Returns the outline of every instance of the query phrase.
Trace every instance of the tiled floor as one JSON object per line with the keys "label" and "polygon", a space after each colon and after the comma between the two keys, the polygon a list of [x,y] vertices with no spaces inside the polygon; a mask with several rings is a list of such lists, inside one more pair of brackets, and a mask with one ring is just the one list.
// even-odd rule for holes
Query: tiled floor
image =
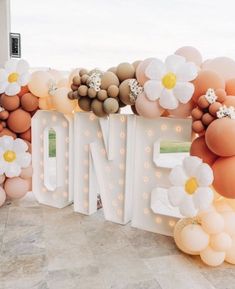
{"label": "tiled floor", "polygon": [[203,265],[198,258],[186,256],[178,251],[171,238],[131,228],[130,225],[122,226],[108,222],[103,219],[102,210],[90,217],[84,216],[74,213],[71,206],[61,210],[39,205],[30,195],[25,199],[0,208],[0,239],[1,245],[0,268],[0,289],[11,289],[120,289],[210,289],[214,288],[223,289],[235,289],[235,267],[226,264],[218,268],[210,268]]}

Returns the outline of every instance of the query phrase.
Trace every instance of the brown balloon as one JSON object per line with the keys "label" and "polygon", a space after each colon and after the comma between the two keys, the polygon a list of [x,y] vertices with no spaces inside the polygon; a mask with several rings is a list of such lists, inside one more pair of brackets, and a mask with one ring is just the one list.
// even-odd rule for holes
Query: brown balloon
{"label": "brown balloon", "polygon": [[91,108],[95,115],[99,117],[103,117],[107,115],[105,111],[104,110],[103,106],[103,102],[99,101],[98,99],[94,99],[91,104]]}
{"label": "brown balloon", "polygon": [[19,137],[24,140],[28,140],[26,141],[31,142],[31,128],[26,131],[26,132],[19,134]]}
{"label": "brown balloon", "polygon": [[6,120],[9,116],[9,112],[5,110],[6,111],[1,111],[0,114],[0,119],[2,120]]}
{"label": "brown balloon", "polygon": [[26,131],[30,128],[31,124],[31,115],[27,112],[21,109],[18,109],[10,113],[9,118],[8,116],[7,124],[10,130],[11,130],[16,133],[22,133]]}
{"label": "brown balloon", "polygon": [[203,115],[203,111],[197,107],[198,108],[194,108],[191,113],[191,114],[193,118],[193,119],[197,120],[201,119]]}
{"label": "brown balloon", "polygon": [[117,76],[112,72],[110,71],[106,71],[108,72],[104,72],[104,73],[101,77],[101,87],[99,88],[106,90],[107,90],[110,85],[114,85],[119,86],[119,80]]}
{"label": "brown balloon", "polygon": [[115,85],[110,85],[108,88],[107,92],[109,97],[115,98],[118,97],[119,92],[119,88]]}
{"label": "brown balloon", "polygon": [[103,108],[106,113],[108,114],[112,113],[116,113],[119,109],[119,105],[118,101],[114,98],[108,98],[104,101],[103,106]]}
{"label": "brown balloon", "polygon": [[0,103],[3,108],[9,111],[12,111],[16,109],[20,106],[20,99],[18,95],[11,96],[5,95],[7,94],[2,94],[0,99]]}
{"label": "brown balloon", "polygon": [[13,132],[11,131],[7,128],[3,128],[3,129],[0,133],[0,137],[5,136],[3,135],[12,136],[14,139],[18,136]]}
{"label": "brown balloon", "polygon": [[127,79],[134,78],[135,74],[135,69],[133,65],[129,63],[122,63],[117,66],[117,70],[116,73],[120,81],[123,81]]}
{"label": "brown balloon", "polygon": [[88,112],[91,111],[91,99],[88,97],[81,97],[78,101],[79,107],[83,110]]}
{"label": "brown balloon", "polygon": [[220,102],[215,102],[209,106],[209,111],[211,115],[216,116],[217,112],[222,105]]}
{"label": "brown balloon", "polygon": [[38,97],[37,97],[31,93],[28,93],[24,94],[21,98],[21,105],[23,109],[29,112],[31,112],[37,109],[38,107],[39,101]]}

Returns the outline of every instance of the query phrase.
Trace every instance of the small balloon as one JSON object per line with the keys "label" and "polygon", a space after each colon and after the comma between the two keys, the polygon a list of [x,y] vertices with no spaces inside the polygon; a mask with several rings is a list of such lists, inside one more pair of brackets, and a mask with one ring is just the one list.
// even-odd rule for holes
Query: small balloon
{"label": "small balloon", "polygon": [[12,178],[8,178],[5,183],[4,186],[5,191],[8,197],[15,199],[21,198],[28,192],[30,188],[30,184],[29,180],[26,180],[19,177],[16,177]]}
{"label": "small balloon", "polygon": [[213,250],[209,245],[206,249],[201,252],[200,251],[200,256],[203,262],[208,265],[211,266],[215,267],[220,265],[224,262],[225,258],[225,252],[223,252]]}
{"label": "small balloon", "polygon": [[223,231],[225,226],[223,217],[219,213],[215,212],[211,212],[207,214],[204,214],[201,219],[201,225],[204,231],[209,234],[217,234]]}
{"label": "small balloon", "polygon": [[70,89],[65,87],[61,87],[63,88],[59,88],[53,91],[51,94],[52,103],[58,112],[60,112],[64,114],[72,114],[77,104],[77,100],[69,100],[68,98],[68,94],[70,91]]}
{"label": "small balloon", "polygon": [[21,178],[24,179],[28,179],[32,177],[33,171],[31,164],[29,167],[25,168],[22,169],[20,175]]}

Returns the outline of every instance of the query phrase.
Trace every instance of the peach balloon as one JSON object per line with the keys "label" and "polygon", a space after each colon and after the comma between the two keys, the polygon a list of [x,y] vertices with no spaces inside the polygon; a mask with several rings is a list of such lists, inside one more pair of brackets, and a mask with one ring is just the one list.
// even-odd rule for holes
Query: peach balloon
{"label": "peach balloon", "polygon": [[32,177],[33,171],[32,166],[29,166],[29,167],[22,169],[21,174],[20,172],[20,177],[24,179],[27,179]]}
{"label": "peach balloon", "polygon": [[235,235],[235,212],[231,211],[233,212],[223,212],[222,215],[224,219],[225,228],[224,229],[225,232],[232,236]]}
{"label": "peach balloon", "polygon": [[231,106],[235,107],[235,96],[231,95],[227,95],[225,98],[224,102],[223,100],[223,105],[226,105],[227,107]]}
{"label": "peach balloon", "polygon": [[217,234],[223,231],[225,225],[224,224],[224,220],[222,216],[219,213],[215,212],[211,212],[207,214],[204,214],[201,219],[201,225],[204,231],[209,234]]}
{"label": "peach balloon", "polygon": [[204,64],[203,66],[205,70],[210,70],[215,72],[219,74],[225,81],[235,77],[235,62],[233,59],[226,57],[218,57],[214,59],[213,59],[209,62]]}
{"label": "peach balloon", "polygon": [[30,92],[29,91],[27,84],[26,86],[21,86],[21,90],[18,94],[19,98],[20,97],[26,93]]}
{"label": "peach balloon", "polygon": [[180,234],[181,238],[182,245],[188,250],[194,252],[199,252],[203,250],[208,246],[209,242],[209,236],[202,228],[199,224],[192,224],[184,227]]}
{"label": "peach balloon", "polygon": [[208,147],[212,152],[219,156],[227,157],[235,155],[235,145],[234,147],[235,139],[235,122],[233,119],[227,118],[223,118],[221,119],[217,119],[210,124],[207,129],[205,135],[205,140]]}
{"label": "peach balloon", "polygon": [[58,83],[63,77],[62,71],[61,73],[60,71],[53,69],[49,69],[48,71],[50,75],[54,78],[55,82]]}
{"label": "peach balloon", "polygon": [[3,184],[6,178],[4,174],[2,175],[0,175],[0,184]]}
{"label": "peach balloon", "polygon": [[59,88],[52,92],[51,93],[52,104],[53,104],[57,111],[62,113],[65,114],[72,114],[72,113],[77,105],[77,100],[69,100],[67,95],[70,91],[70,89],[65,87],[61,87],[63,88]]}
{"label": "peach balloon", "polygon": [[156,118],[160,117],[164,110],[159,104],[158,101],[152,101],[148,100],[145,94],[146,93],[141,93],[138,97],[135,103],[135,106],[138,113],[140,115],[147,118]]}
{"label": "peach balloon", "polygon": [[32,73],[31,78],[28,84],[29,89],[31,93],[32,93],[38,97],[47,97],[49,96],[49,92],[50,86],[54,83],[55,83],[54,77],[48,72],[46,71],[37,71]]}
{"label": "peach balloon", "polygon": [[139,83],[139,84],[143,86],[146,81],[150,79],[148,78],[147,78],[145,74],[145,70],[149,64],[150,64],[153,59],[154,61],[154,58],[148,58],[146,59],[139,64],[136,69],[136,78]]}
{"label": "peach balloon", "polygon": [[231,208],[230,204],[228,204],[227,200],[223,198],[220,195],[220,199],[218,199],[214,202],[214,206],[217,211],[217,212],[221,213],[226,212],[233,211],[232,206]]}
{"label": "peach balloon", "polygon": [[183,47],[182,47],[177,50],[176,50],[175,54],[179,55],[184,57],[187,61],[195,63],[199,68],[202,63],[202,56],[200,52],[195,48],[191,46],[185,46]]}
{"label": "peach balloon", "polygon": [[8,197],[15,199],[21,198],[28,192],[30,188],[30,184],[29,180],[26,180],[19,177],[16,177],[12,178],[8,178],[5,183],[4,186],[5,191]]}
{"label": "peach balloon", "polygon": [[230,235],[224,232],[221,232],[221,233],[214,235],[211,236],[210,241],[210,245],[213,250],[218,251],[225,251],[229,250],[232,245],[232,239]]}
{"label": "peach balloon", "polygon": [[203,262],[208,265],[211,266],[215,267],[220,265],[224,262],[225,258],[225,252],[219,252],[214,250],[209,246],[199,254]]}
{"label": "peach balloon", "polygon": [[23,140],[27,140],[27,141],[31,142],[31,128],[29,128],[26,132],[19,134],[19,137],[23,139]]}
{"label": "peach balloon", "polygon": [[10,113],[10,114],[7,121],[8,128],[12,130],[13,132],[17,133],[21,133],[25,132],[30,128],[31,124],[31,115],[27,112],[20,108],[16,110]]}
{"label": "peach balloon", "polygon": [[215,162],[212,167],[214,175],[214,180],[213,185],[216,191],[221,195],[227,198],[235,198],[235,156],[231,157],[225,158],[218,158]]}
{"label": "peach balloon", "polygon": [[2,206],[5,202],[6,198],[6,194],[4,189],[0,186],[0,206]]}
{"label": "peach balloon", "polygon": [[67,78],[62,78],[62,79],[58,81],[57,86],[57,88],[64,87],[70,87],[69,83]]}
{"label": "peach balloon", "polygon": [[200,136],[193,141],[190,148],[190,155],[199,157],[200,158],[206,163],[210,165],[211,166],[215,161],[218,157],[218,156],[213,153],[208,147],[206,144],[205,140],[205,136]]}
{"label": "peach balloon", "polygon": [[169,114],[172,116],[180,118],[185,118],[191,115],[191,112],[196,105],[193,101],[193,100],[189,101],[188,103],[184,104],[180,103],[178,107],[177,108],[177,109],[172,110],[168,110]]}
{"label": "peach balloon", "polygon": [[225,88],[228,95],[235,95],[235,78],[233,78],[226,81],[226,86]]}
{"label": "peach balloon", "polygon": [[0,137],[6,135],[11,136],[15,139],[17,136],[15,133],[6,128],[3,128],[1,132],[0,133]]}
{"label": "peach balloon", "polygon": [[226,255],[225,260],[227,262],[235,265],[235,234],[232,238],[232,245],[229,250],[226,251]]}
{"label": "peach balloon", "polygon": [[221,88],[224,89],[225,87],[225,82],[223,78],[217,73],[213,71],[205,70],[201,70],[203,71],[199,71],[197,78],[193,81],[194,87],[195,85],[195,90],[193,96],[193,100],[196,102],[201,95],[205,95],[209,87],[210,88],[217,89]]}

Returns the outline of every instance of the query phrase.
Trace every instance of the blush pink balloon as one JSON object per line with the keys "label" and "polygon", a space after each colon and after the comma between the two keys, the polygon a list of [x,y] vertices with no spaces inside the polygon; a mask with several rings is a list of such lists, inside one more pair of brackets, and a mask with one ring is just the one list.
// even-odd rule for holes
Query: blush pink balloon
{"label": "blush pink balloon", "polygon": [[147,118],[157,118],[161,116],[162,113],[163,115],[164,109],[159,105],[158,101],[152,101],[148,100],[145,94],[146,93],[141,93],[138,97],[135,104],[136,109],[139,115],[140,115]]}
{"label": "blush pink balloon", "polygon": [[226,57],[218,57],[214,59],[213,59],[210,61],[203,64],[203,69],[207,70],[211,70],[217,73],[218,74],[226,81],[230,79],[235,77],[235,62],[233,59]]}
{"label": "blush pink balloon", "polygon": [[2,206],[5,202],[6,198],[6,194],[4,189],[0,186],[0,206]]}
{"label": "blush pink balloon", "polygon": [[168,110],[168,111],[171,117],[172,116],[180,118],[185,118],[190,116],[191,114],[192,109],[197,105],[193,102],[193,100],[189,101],[188,103],[184,104],[180,103],[178,107],[177,108],[177,109],[172,110]]}
{"label": "blush pink balloon", "polygon": [[150,79],[148,78],[147,78],[145,74],[145,70],[152,60],[154,60],[154,58],[148,58],[146,59],[139,64],[136,69],[136,78],[139,83],[139,84],[143,86],[146,81]]}
{"label": "blush pink balloon", "polygon": [[20,177],[24,179],[27,179],[32,177],[33,169],[32,171],[32,166],[29,166],[29,167],[22,169],[21,172]]}
{"label": "blush pink balloon", "polygon": [[12,178],[8,178],[5,183],[4,186],[5,191],[8,197],[15,199],[22,198],[30,189],[30,179],[23,179],[19,177],[16,177]]}
{"label": "blush pink balloon", "polygon": [[3,184],[5,180],[6,176],[5,178],[5,175],[0,175],[0,184]]}
{"label": "blush pink balloon", "polygon": [[191,46],[185,46],[183,47],[182,47],[177,50],[176,50],[175,54],[185,57],[186,60],[192,62],[194,62],[198,67],[199,65],[199,68],[202,63],[202,56],[200,52],[195,48]]}

